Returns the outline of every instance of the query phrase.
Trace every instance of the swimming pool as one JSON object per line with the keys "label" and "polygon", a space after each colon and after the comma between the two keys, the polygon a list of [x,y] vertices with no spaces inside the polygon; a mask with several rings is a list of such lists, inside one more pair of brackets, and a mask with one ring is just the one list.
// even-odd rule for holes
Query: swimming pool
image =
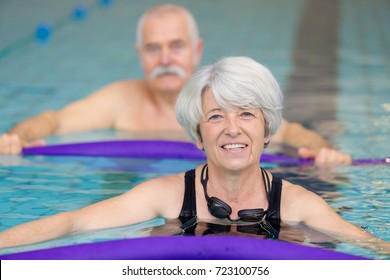
{"label": "swimming pool", "polygon": [[[221,2],[182,1],[199,19],[200,31],[206,42],[204,64],[226,55],[249,55],[263,62],[274,72],[286,94],[286,110],[289,118],[301,121],[326,135],[336,146],[358,158],[389,157],[390,116],[389,111],[390,76],[389,29],[389,10],[387,1],[329,1],[337,8],[338,20],[334,27],[338,40],[332,53],[319,53],[326,58],[330,55],[337,55],[337,61],[330,66],[320,59],[315,66],[293,60],[293,51],[297,43],[296,35],[309,2],[315,8],[318,1],[241,1],[239,9],[234,1],[224,1],[221,13]],[[83,96],[111,81],[131,77],[137,78],[142,76],[132,45],[136,19],[147,6],[136,1],[117,1],[109,8],[94,7],[83,21],[70,21],[54,30],[49,42],[41,43],[33,41],[11,45],[32,33],[40,21],[55,22],[64,17],[77,4],[90,5],[94,1],[52,1],[36,0],[26,4],[23,0],[1,5],[0,18],[13,28],[12,32],[0,24],[0,35],[4,38],[0,46],[2,51],[13,45],[12,49],[0,57],[0,104],[1,108],[0,131],[6,130],[14,123],[48,108],[54,109]],[[32,157],[0,157],[0,231],[22,222],[63,211],[68,211],[122,193],[141,181],[162,175],[184,171],[197,165],[199,161],[183,160],[144,160],[140,159],[36,156]],[[287,179],[304,185],[320,194],[347,220],[364,227],[380,238],[390,241],[390,166],[357,166],[320,169],[308,166],[282,167],[268,165],[271,171],[282,175]],[[66,238],[36,245],[0,251],[0,254],[42,248],[111,239],[139,237],[157,233],[167,235],[178,229],[165,227],[163,219],[156,219],[139,225]],[[338,251],[379,259],[388,258],[346,243],[333,242],[315,233],[306,232],[313,238],[311,246],[334,247]],[[109,131],[48,138],[48,143],[85,141],[100,139],[118,139],[126,136]],[[305,88],[294,88],[292,80],[304,85],[313,69],[322,73],[317,84],[311,85],[310,97],[299,93]],[[284,238],[292,242],[311,242],[297,239],[295,233],[303,229],[297,229]],[[219,25],[211,24],[218,15]],[[230,31],[237,36],[231,41]]]}

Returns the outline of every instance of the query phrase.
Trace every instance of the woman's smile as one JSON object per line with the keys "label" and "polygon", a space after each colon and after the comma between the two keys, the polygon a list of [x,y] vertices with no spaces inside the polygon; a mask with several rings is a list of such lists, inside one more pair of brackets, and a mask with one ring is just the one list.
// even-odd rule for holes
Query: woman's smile
{"label": "woman's smile", "polygon": [[232,143],[228,144],[225,144],[220,147],[223,148],[225,150],[233,152],[238,152],[244,149],[249,146],[247,144],[237,143]]}

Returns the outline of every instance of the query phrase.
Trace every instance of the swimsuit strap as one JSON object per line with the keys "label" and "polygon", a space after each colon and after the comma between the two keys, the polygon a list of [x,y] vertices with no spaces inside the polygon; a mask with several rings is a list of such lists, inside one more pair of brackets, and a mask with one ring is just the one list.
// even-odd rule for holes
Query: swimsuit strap
{"label": "swimsuit strap", "polygon": [[269,219],[276,220],[280,221],[280,206],[281,202],[282,184],[283,184],[281,179],[275,176],[273,176],[272,183],[272,187],[270,191],[269,198],[269,205],[267,211],[267,218]]}
{"label": "swimsuit strap", "polygon": [[271,187],[270,180],[268,174],[265,170],[264,168],[260,167],[261,169],[263,182],[266,193],[268,204],[270,201],[270,195]]}
{"label": "swimsuit strap", "polygon": [[195,169],[194,169],[187,171],[185,174],[185,189],[183,205],[179,217],[182,222],[184,222],[194,217],[196,217],[197,213],[196,204],[195,183]]}

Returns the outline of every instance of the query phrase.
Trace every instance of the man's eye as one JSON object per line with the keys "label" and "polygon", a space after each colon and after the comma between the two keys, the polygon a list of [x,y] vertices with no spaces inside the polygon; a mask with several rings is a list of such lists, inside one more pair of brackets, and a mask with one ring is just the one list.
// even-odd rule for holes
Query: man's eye
{"label": "man's eye", "polygon": [[145,51],[148,53],[155,53],[159,51],[159,47],[155,45],[148,45],[145,47]]}
{"label": "man's eye", "polygon": [[178,41],[171,44],[171,49],[174,51],[179,51],[184,48],[185,45],[184,44],[182,41]]}

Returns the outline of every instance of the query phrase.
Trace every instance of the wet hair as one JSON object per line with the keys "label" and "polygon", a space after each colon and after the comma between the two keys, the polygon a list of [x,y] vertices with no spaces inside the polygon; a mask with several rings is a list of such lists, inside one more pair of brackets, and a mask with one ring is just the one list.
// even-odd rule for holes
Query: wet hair
{"label": "wet hair", "polygon": [[274,134],[280,126],[282,117],[282,109],[283,97],[279,86],[276,80],[268,68],[248,57],[238,56],[240,57],[227,57],[220,60],[213,64],[203,67],[194,74],[187,82],[179,94],[176,105],[176,116],[178,121],[192,141],[201,140],[198,129],[200,121],[204,117],[204,113],[202,109],[202,96],[207,89],[210,89],[220,107],[227,111],[231,111],[237,108],[249,109],[250,108],[259,108],[262,112],[266,122],[265,137]]}
{"label": "wet hair", "polygon": [[141,46],[143,41],[142,31],[144,26],[144,24],[147,18],[150,17],[168,14],[177,14],[182,13],[186,17],[188,30],[190,37],[194,43],[199,39],[199,33],[197,24],[193,16],[190,11],[183,7],[178,5],[172,4],[162,4],[153,7],[147,10],[139,19],[137,24],[136,37],[136,45]]}

